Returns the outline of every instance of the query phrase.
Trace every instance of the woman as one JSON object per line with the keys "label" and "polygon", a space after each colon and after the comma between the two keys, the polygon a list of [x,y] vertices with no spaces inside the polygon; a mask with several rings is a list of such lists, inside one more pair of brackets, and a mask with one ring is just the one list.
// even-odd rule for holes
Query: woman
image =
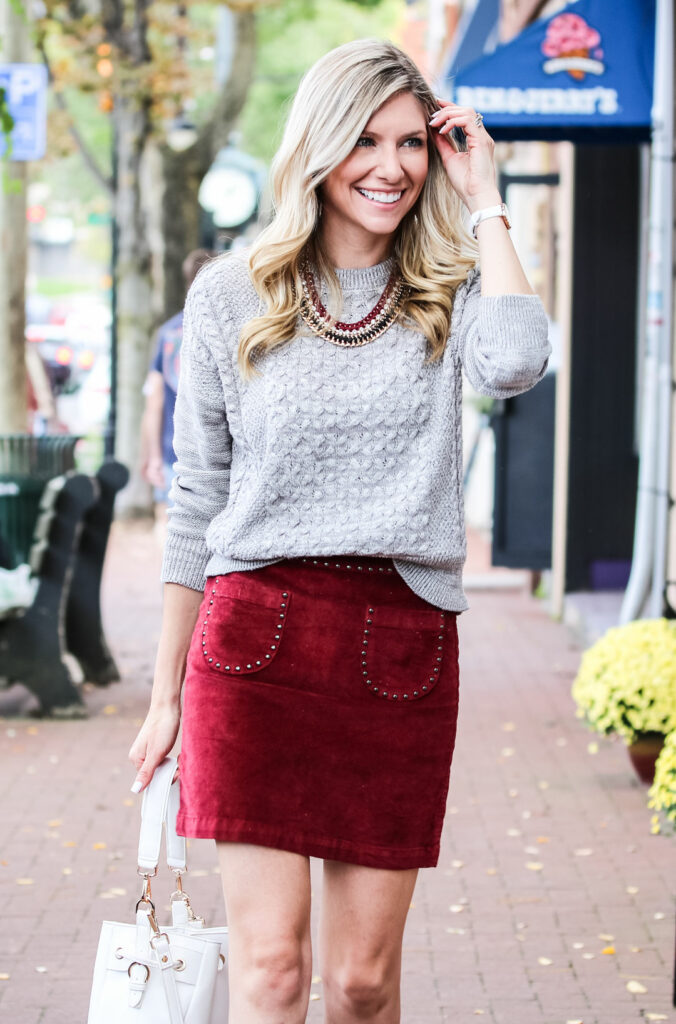
{"label": "woman", "polygon": [[[300,85],[272,171],[276,216],[248,253],[223,257],[201,272],[188,296],[175,426],[176,476],[163,572],[165,603],[150,712],[129,754],[138,770],[135,792],[144,787],[178,735],[181,682],[185,671],[179,832],[217,840],[230,935],[231,1024],[299,1024],[306,1019],[311,975],[309,856],[324,858],[320,966],[328,1024],[399,1021],[402,934],[418,868],[437,864],[458,710],[457,615],[468,607],[461,579],[466,550],[461,487],[461,369],[481,393],[501,397],[523,393],[544,375],[550,350],[544,313],[520,266],[498,204],[492,141],[474,110],[436,100],[411,60],[389,42],[361,40],[335,49],[314,65]],[[463,203],[479,222],[478,249],[460,221]],[[454,126],[465,130],[468,149],[462,153],[448,138]]]}

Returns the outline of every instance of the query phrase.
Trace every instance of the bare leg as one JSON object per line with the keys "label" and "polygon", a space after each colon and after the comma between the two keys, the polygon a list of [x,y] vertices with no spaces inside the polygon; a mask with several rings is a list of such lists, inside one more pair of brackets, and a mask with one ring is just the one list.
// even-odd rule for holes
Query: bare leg
{"label": "bare leg", "polygon": [[229,1024],[305,1024],[311,981],[310,882],[309,859],[294,853],[242,843],[217,843],[229,931],[229,975],[230,997]]}
{"label": "bare leg", "polygon": [[324,991],[326,1024],[400,1024],[400,1006],[401,951],[404,927],[418,870],[381,870],[327,860],[324,865],[324,882],[320,933],[321,971]]}

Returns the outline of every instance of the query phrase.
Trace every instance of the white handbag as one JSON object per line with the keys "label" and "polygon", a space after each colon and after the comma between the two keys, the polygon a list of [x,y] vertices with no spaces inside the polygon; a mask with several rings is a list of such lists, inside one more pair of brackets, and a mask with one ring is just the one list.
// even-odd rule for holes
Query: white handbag
{"label": "white handbag", "polygon": [[[195,915],[182,885],[182,876],[186,869],[186,842],[176,832],[176,818],[179,802],[179,782],[172,783],[177,763],[176,758],[165,758],[144,792],[137,869],[143,880],[142,894],[136,906],[136,923],[103,922],[98,945],[87,1024],[226,1024],[228,1018],[227,927],[206,928],[203,919]],[[150,881],[157,873],[163,825],[165,829],[167,864],[176,876],[176,888],[171,897],[172,924],[162,929],[157,923]]]}

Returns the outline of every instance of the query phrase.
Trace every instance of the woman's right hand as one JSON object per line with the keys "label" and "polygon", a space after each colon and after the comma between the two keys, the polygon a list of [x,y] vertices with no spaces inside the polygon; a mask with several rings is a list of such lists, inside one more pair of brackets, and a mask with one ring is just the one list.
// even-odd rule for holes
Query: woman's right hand
{"label": "woman's right hand", "polygon": [[150,782],[155,770],[174,746],[180,725],[180,707],[171,705],[156,707],[151,706],[145,720],[129,752],[129,758],[137,770],[136,780],[131,788],[134,793],[141,792]]}

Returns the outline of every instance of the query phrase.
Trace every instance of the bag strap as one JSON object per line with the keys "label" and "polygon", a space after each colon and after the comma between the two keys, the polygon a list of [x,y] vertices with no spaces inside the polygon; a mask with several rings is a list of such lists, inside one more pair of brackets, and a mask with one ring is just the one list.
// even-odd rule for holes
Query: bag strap
{"label": "bag strap", "polygon": [[167,1005],[169,1024],[185,1024],[180,1004],[169,940],[167,934],[163,932],[154,938],[152,945],[158,967]]}
{"label": "bag strap", "polygon": [[166,757],[156,769],[150,782],[144,792],[141,811],[141,823],[138,852],[138,867],[140,871],[154,873],[159,863],[163,825],[165,826],[166,836],[167,864],[173,870],[186,871],[186,840],[176,834],[176,816],[178,811],[180,790],[178,781],[172,784],[178,760],[172,757]]}

